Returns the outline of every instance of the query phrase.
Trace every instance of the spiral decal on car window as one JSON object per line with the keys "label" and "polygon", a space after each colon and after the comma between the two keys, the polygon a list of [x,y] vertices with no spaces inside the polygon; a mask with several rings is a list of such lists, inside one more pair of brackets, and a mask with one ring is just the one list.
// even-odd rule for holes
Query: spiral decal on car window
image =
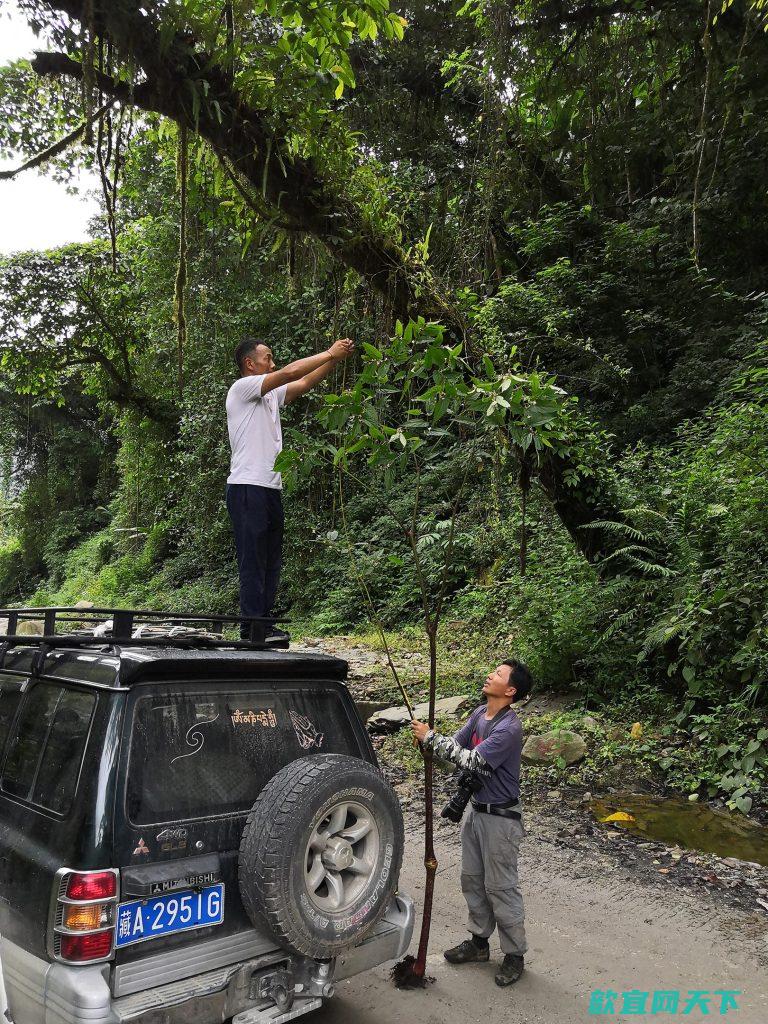
{"label": "spiral decal on car window", "polygon": [[193,756],[201,751],[205,742],[205,736],[200,730],[202,726],[214,723],[219,717],[219,713],[215,717],[202,722],[195,723],[187,731],[185,739],[186,744],[194,749],[186,753],[178,755],[170,761],[170,765],[181,759]]}

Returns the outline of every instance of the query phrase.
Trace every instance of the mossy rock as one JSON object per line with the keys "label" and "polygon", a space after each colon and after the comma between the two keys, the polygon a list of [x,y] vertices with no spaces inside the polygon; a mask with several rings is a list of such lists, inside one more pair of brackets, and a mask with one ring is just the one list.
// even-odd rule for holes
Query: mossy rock
{"label": "mossy rock", "polygon": [[523,761],[529,764],[554,764],[560,757],[568,765],[576,763],[585,756],[587,750],[585,740],[577,733],[566,730],[556,730],[538,735],[530,736],[523,747],[522,756]]}

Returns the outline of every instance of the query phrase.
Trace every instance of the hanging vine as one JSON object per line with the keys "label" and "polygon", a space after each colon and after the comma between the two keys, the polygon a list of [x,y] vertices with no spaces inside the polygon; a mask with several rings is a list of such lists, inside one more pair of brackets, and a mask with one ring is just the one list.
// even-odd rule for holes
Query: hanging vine
{"label": "hanging vine", "polygon": [[[121,107],[113,146],[113,124],[111,110],[108,110],[104,119],[100,119],[98,123],[96,150],[111,246],[111,260],[113,273],[117,272],[117,233],[116,214],[118,181],[120,166],[120,137],[122,133],[124,111]],[[111,43],[107,43],[107,59],[105,68],[103,40],[99,39],[98,48],[98,66],[101,74],[112,75]],[[108,173],[112,163],[112,178]],[[103,98],[100,90],[99,97],[101,102]]]}
{"label": "hanging vine", "polygon": [[83,113],[85,125],[85,144],[92,147],[94,140],[92,127],[93,121],[93,98],[95,83],[95,42],[96,36],[93,0],[84,0],[81,28],[82,64],[82,91]]}
{"label": "hanging vine", "polygon": [[178,262],[175,286],[175,300],[174,309],[177,328],[177,383],[179,399],[183,396],[184,356],[187,338],[187,329],[185,301],[187,278],[187,200],[188,178],[188,136],[186,126],[182,125],[179,128],[177,156],[177,179],[179,191],[179,239]]}
{"label": "hanging vine", "polygon": [[705,60],[705,73],[702,102],[699,124],[698,157],[694,181],[692,203],[692,245],[694,262],[698,267],[701,245],[699,219],[700,187],[707,142],[707,119],[709,111],[709,99],[712,69],[712,39],[711,35],[712,13],[712,0],[708,0],[705,21],[705,26],[701,44]]}
{"label": "hanging vine", "polygon": [[531,484],[531,466],[526,456],[523,456],[520,462],[518,481],[521,495],[521,517],[519,561],[521,575],[526,575],[527,563],[528,534],[527,521],[527,510],[528,496]]}

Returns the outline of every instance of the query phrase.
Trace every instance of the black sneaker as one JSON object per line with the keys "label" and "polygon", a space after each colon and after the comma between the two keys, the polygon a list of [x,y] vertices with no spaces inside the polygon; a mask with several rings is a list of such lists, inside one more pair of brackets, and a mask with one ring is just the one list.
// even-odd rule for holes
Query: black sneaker
{"label": "black sneaker", "polygon": [[498,971],[495,976],[495,981],[497,985],[503,987],[515,983],[520,977],[524,970],[524,958],[522,955],[506,954],[502,963]]}
{"label": "black sneaker", "polygon": [[458,945],[444,952],[444,956],[447,961],[452,964],[461,964],[473,962],[488,962],[490,954],[488,945],[482,946],[477,945],[472,939],[467,939]]}
{"label": "black sneaker", "polygon": [[276,627],[272,627],[267,630],[266,642],[284,642],[288,644],[290,640],[290,634],[286,631]]}

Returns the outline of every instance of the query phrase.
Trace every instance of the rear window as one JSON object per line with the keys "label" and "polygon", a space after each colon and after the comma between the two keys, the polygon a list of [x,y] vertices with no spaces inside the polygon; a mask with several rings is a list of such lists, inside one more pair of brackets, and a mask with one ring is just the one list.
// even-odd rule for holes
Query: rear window
{"label": "rear window", "polygon": [[60,814],[66,814],[71,807],[96,699],[95,695],[46,684],[38,684],[33,687],[25,697],[8,751],[0,784],[3,791],[16,797]]}
{"label": "rear window", "polygon": [[359,756],[360,750],[344,704],[336,690],[267,691],[253,691],[190,693],[169,692],[137,699],[134,712],[127,789],[128,818],[137,826],[248,811],[265,783],[282,767],[297,758],[315,753],[343,753]]}

